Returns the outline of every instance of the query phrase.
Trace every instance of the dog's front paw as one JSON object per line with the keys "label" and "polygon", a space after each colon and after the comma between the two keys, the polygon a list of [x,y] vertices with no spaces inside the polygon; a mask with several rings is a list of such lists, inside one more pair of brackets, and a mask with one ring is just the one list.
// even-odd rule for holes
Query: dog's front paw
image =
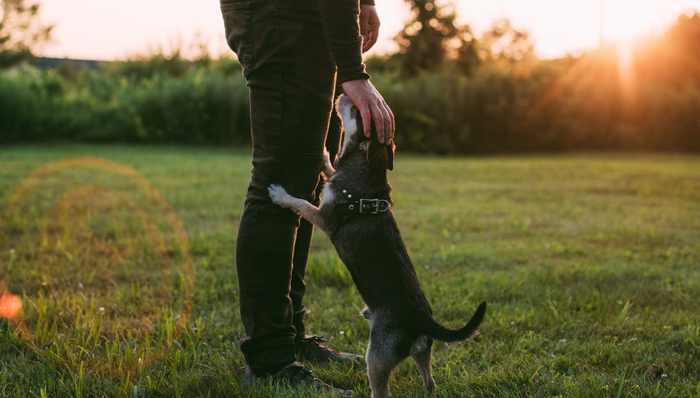
{"label": "dog's front paw", "polygon": [[287,193],[285,189],[281,185],[273,184],[268,187],[268,190],[270,197],[274,203],[282,207],[290,207],[290,199],[293,199],[293,197]]}

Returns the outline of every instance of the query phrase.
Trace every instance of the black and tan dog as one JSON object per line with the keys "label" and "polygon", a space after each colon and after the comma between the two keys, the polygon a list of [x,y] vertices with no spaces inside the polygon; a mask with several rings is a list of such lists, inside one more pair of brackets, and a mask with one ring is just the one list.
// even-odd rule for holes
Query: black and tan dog
{"label": "black and tan dog", "polygon": [[379,144],[374,133],[370,139],[363,134],[361,117],[349,98],[343,95],[338,100],[337,106],[345,132],[341,154],[333,169],[327,157],[324,172],[329,179],[324,187],[321,206],[317,208],[305,200],[292,197],[279,185],[269,186],[270,196],[275,203],[299,213],[328,235],[349,271],[366,305],[363,315],[371,321],[370,339],[366,357],[373,398],[389,397],[388,382],[394,368],[408,356],[412,356],[427,389],[432,392],[435,388],[431,365],[432,341],[456,342],[468,339],[475,335],[485,315],[486,303],[482,303],[466,326],[458,330],[447,329],[433,319],[431,307],[420,285],[391,210],[391,187],[387,179],[387,169],[393,169],[394,145]]}

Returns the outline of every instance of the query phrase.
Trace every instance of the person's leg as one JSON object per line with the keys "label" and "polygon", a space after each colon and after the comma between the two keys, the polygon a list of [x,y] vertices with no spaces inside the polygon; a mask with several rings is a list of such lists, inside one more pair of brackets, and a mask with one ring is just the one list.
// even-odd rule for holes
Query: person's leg
{"label": "person's leg", "polygon": [[[297,233],[294,252],[290,296],[292,302],[293,314],[293,325],[295,329],[295,339],[305,336],[306,330],[304,319],[306,312],[306,308],[303,304],[303,300],[306,290],[305,275],[307,262],[311,245],[314,227],[310,222],[302,218]],[[318,199],[313,205],[318,205]]]}
{"label": "person's leg", "polygon": [[336,68],[322,37],[322,26],[314,0],[258,0],[222,3],[229,44],[238,53],[250,91],[252,138],[253,142],[253,169],[239,228],[236,250],[241,316],[246,333],[241,342],[241,349],[254,374],[265,375],[295,361],[294,346],[293,306],[290,296],[293,256],[300,217],[270,202],[267,187],[272,183],[280,184],[292,195],[312,201],[321,169],[323,152],[332,104]]}
{"label": "person's leg", "polygon": [[[303,304],[303,299],[306,291],[305,276],[306,267],[311,244],[314,227],[311,223],[302,218],[297,235],[294,254],[294,267],[292,273],[292,279],[290,295],[294,312],[293,322],[296,332],[296,350],[298,358],[319,363],[332,362],[348,363],[354,361],[362,360],[362,356],[357,354],[340,352],[321,344],[325,342],[324,338],[312,334],[308,335],[304,320],[306,309]],[[339,117],[334,109],[331,116],[326,145],[332,162],[340,150],[342,125]],[[319,205],[319,199],[324,184],[320,183],[316,190],[316,200],[312,204]],[[338,85],[335,99],[343,89]]]}
{"label": "person's leg", "polygon": [[[293,324],[296,330],[296,339],[299,340],[306,336],[306,328],[304,322],[304,318],[306,311],[303,301],[306,290],[305,277],[306,267],[311,245],[314,228],[312,224],[306,220],[302,218],[297,233],[294,255],[291,287],[290,296],[292,301],[294,314],[293,319]],[[331,161],[335,158],[339,151],[341,135],[341,121],[334,109],[330,121],[326,143],[326,148],[329,153]],[[323,183],[318,185],[316,192],[316,201],[312,203],[318,206],[320,193],[323,187]],[[340,86],[335,90],[342,91]],[[335,98],[340,94],[337,91]]]}

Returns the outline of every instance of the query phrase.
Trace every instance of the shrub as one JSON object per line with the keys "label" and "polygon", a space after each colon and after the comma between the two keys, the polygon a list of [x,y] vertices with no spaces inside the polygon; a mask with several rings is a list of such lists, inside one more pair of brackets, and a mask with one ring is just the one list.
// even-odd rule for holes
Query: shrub
{"label": "shrub", "polygon": [[63,77],[56,71],[41,72],[33,68],[17,73],[0,72],[0,143],[73,141],[78,142],[158,143],[179,144],[244,144],[249,142],[248,99],[247,89],[239,75],[220,73],[230,70],[230,65],[218,70],[194,69],[186,72],[181,76],[157,73],[146,78],[142,76],[121,76],[110,71],[97,71],[83,72],[72,81]]}
{"label": "shrub", "polygon": [[[402,77],[389,61],[376,62],[380,71],[373,74],[373,81],[396,115],[397,145],[407,151],[441,154],[465,154],[522,151],[601,150],[628,150],[700,151],[700,86],[693,81],[682,84],[653,78],[651,74],[637,73],[633,86],[626,86],[613,53],[606,49],[577,58],[512,64],[484,64],[468,76],[449,63],[432,72],[423,72],[411,78]],[[19,72],[0,72],[0,144],[27,142],[79,142],[208,145],[245,145],[250,143],[248,91],[236,61],[225,59],[159,67],[161,60],[65,75],[58,70],[40,71],[32,68]]]}

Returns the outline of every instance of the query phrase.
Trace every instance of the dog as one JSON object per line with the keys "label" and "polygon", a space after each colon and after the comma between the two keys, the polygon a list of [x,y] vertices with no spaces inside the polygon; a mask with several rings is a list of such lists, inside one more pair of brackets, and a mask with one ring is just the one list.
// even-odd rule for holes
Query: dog
{"label": "dog", "polygon": [[322,203],[318,208],[307,201],[289,195],[281,186],[273,184],[268,188],[273,203],[297,212],[328,235],[349,272],[366,306],[362,313],[371,323],[369,343],[366,354],[367,369],[373,398],[389,397],[389,378],[397,365],[409,356],[413,359],[427,390],[433,393],[436,388],[431,365],[433,341],[458,342],[471,338],[477,333],[486,312],[486,303],[482,302],[466,326],[457,330],[447,329],[433,319],[431,307],[421,287],[391,209],[391,187],[387,178],[387,170],[393,170],[395,144],[380,144],[373,133],[369,138],[364,135],[361,115],[348,96],[340,95],[336,106],[345,131],[341,153],[333,166],[327,153],[324,157],[323,171],[327,180],[322,192]]}

